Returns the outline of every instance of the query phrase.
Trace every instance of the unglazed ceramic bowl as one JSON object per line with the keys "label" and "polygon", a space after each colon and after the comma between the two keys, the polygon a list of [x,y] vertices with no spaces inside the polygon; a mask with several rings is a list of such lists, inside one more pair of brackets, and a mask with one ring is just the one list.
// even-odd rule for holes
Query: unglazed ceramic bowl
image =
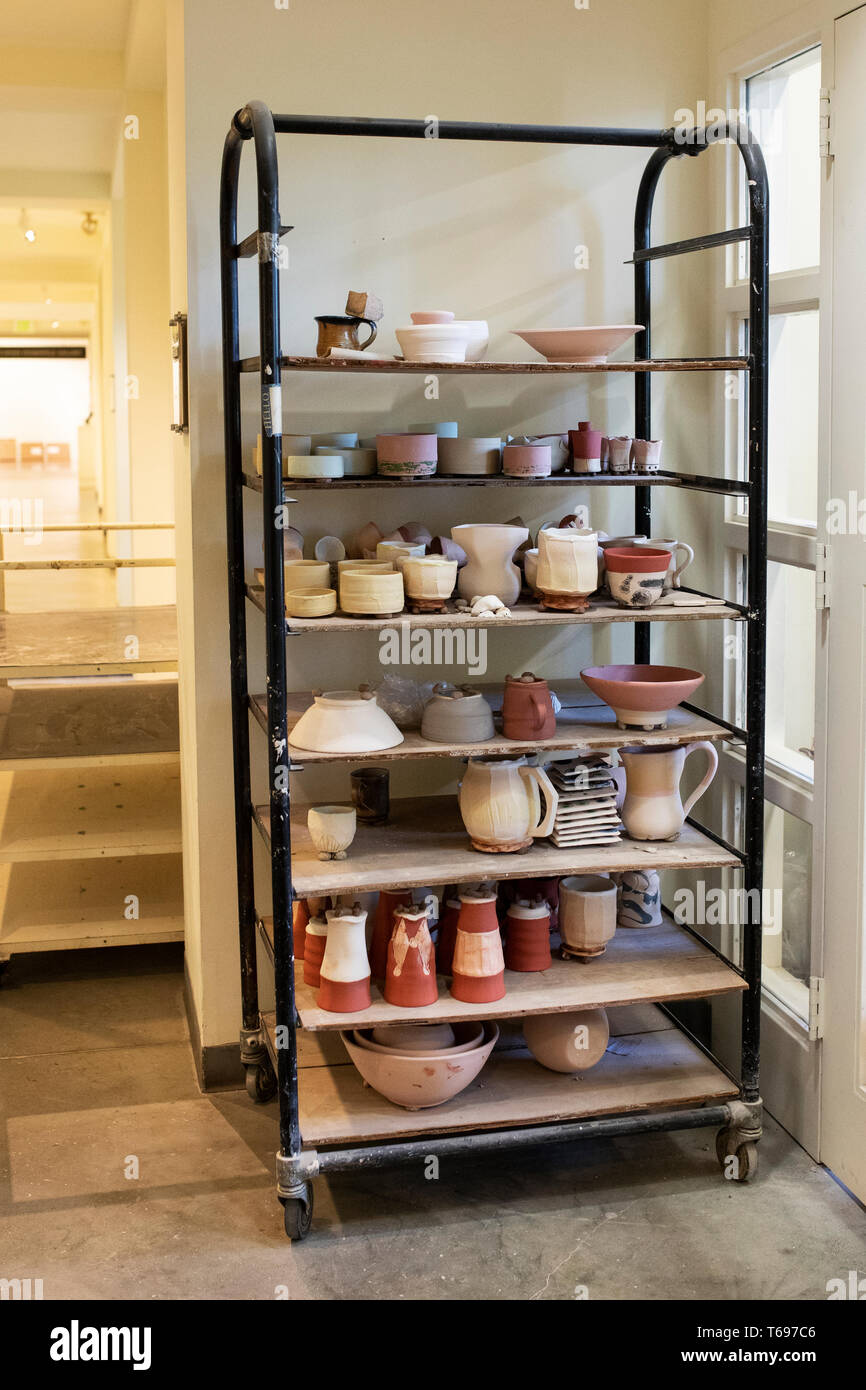
{"label": "unglazed ceramic bowl", "polygon": [[284,583],[286,591],[296,591],[301,589],[318,588],[328,588],[330,584],[330,564],[326,561],[307,559],[299,559],[284,563]]}
{"label": "unglazed ceramic bowl", "polygon": [[320,447],[353,448],[358,447],[359,437],[357,432],[339,432],[335,433],[319,433],[311,436],[311,445],[314,451]]}
{"label": "unglazed ceramic bowl", "polygon": [[[435,1052],[446,1052],[451,1056],[471,1051],[483,1043],[483,1024],[457,1025],[464,1040],[455,1041],[454,1030],[450,1024],[392,1025],[379,1027],[373,1030],[353,1030],[353,1041],[365,1050],[391,1056]],[[380,1038],[392,1032],[404,1034],[408,1041],[399,1045],[396,1040],[383,1043]],[[427,1030],[440,1036],[442,1042],[422,1042],[420,1035]]]}
{"label": "unglazed ceramic bowl", "polygon": [[347,850],[354,838],[356,831],[356,811],[353,806],[331,805],[324,805],[308,809],[307,824],[311,839],[321,858],[328,858],[332,857],[345,858]]}
{"label": "unglazed ceramic bowl", "polygon": [[403,576],[397,569],[380,573],[366,569],[362,570],[349,568],[339,572],[339,600],[341,609],[347,614],[374,616],[395,614],[402,611],[404,600]]}
{"label": "unglazed ceramic bowl", "polygon": [[401,478],[428,477],[436,473],[438,453],[438,437],[433,434],[403,434],[377,435],[377,470],[381,476]]}
{"label": "unglazed ceramic bowl", "polygon": [[328,480],[344,477],[344,468],[342,456],[338,454],[334,455],[311,454],[313,455],[290,455],[284,459],[284,472],[287,477],[298,479],[315,479]]}
{"label": "unglazed ceramic bowl", "polygon": [[593,364],[605,362],[609,354],[615,351],[642,329],[641,325],[609,325],[588,327],[539,330],[511,330],[550,362]]}
{"label": "unglazed ceramic bowl", "polygon": [[324,456],[341,457],[343,461],[343,476],[369,476],[374,475],[376,471],[377,457],[375,449],[328,446],[317,446],[315,450],[315,456]]}
{"label": "unglazed ceramic bowl", "polygon": [[547,1069],[563,1073],[573,1073],[587,1071],[601,1061],[609,1042],[609,1026],[606,1011],[602,1008],[563,1013],[531,1016],[524,1019],[523,1030],[526,1043],[536,1060]]}
{"label": "unglazed ceramic bowl", "polygon": [[402,744],[403,736],[388,714],[378,706],[375,696],[364,697],[359,691],[344,690],[325,692],[314,697],[313,703],[301,716],[288,737],[288,742],[294,747],[310,751],[344,753],[359,753],[380,751]]}
{"label": "unglazed ceramic bowl", "polygon": [[458,568],[457,561],[438,556],[424,556],[419,557],[411,556],[404,558],[401,566],[406,594],[408,598],[424,602],[444,603],[452,594],[456,585]]}
{"label": "unglazed ceramic bowl", "polygon": [[464,362],[467,357],[467,349],[470,339],[470,325],[450,322],[443,324],[416,324],[396,330],[396,336],[406,361],[424,361],[450,363]]}
{"label": "unglazed ceramic bowl", "polygon": [[581,677],[587,686],[615,711],[619,728],[657,729],[666,727],[669,713],[683,701],[689,699],[704,681],[704,674],[692,669],[658,665],[609,665],[581,670]]}
{"label": "unglazed ceramic bowl", "polygon": [[499,474],[502,469],[502,446],[499,437],[456,438],[440,438],[438,450],[438,473],[442,475],[463,476],[486,476]]}
{"label": "unglazed ceramic bowl", "polygon": [[[386,1026],[378,1026],[372,1030],[371,1041],[379,1046],[392,1050],[407,1051],[443,1050],[453,1046],[456,1042],[453,1026],[446,1022],[416,1024],[398,1023]],[[357,1037],[360,1030],[355,1030]]]}
{"label": "unglazed ceramic bowl", "polygon": [[337,595],[335,589],[318,587],[294,590],[285,592],[285,607],[287,615],[291,617],[314,618],[329,616],[336,611]]}
{"label": "unglazed ceramic bowl", "polygon": [[[456,1054],[452,1051],[403,1053],[372,1051],[359,1046],[350,1032],[342,1032],[341,1036],[351,1060],[363,1079],[375,1090],[393,1103],[410,1110],[435,1107],[451,1100],[474,1081],[487,1061],[499,1036],[498,1026],[494,1023],[485,1023],[482,1043],[468,1051]],[[459,1029],[465,1025],[455,1025],[455,1033],[459,1037]]]}

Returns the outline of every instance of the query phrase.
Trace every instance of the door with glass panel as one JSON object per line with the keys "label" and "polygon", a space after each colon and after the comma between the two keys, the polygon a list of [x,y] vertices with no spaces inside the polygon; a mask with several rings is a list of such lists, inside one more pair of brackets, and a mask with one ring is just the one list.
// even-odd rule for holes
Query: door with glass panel
{"label": "door with glass panel", "polygon": [[[822,412],[827,407],[821,393],[821,208],[827,182],[819,147],[819,101],[822,85],[822,48],[814,45],[740,78],[739,100],[765,153],[770,185],[770,294],[768,620],[763,934],[762,1093],[769,1110],[817,1157],[820,1143],[821,1001],[822,788],[816,785],[816,713],[821,724],[819,635],[821,630],[819,568]],[[735,352],[748,350],[748,254],[744,246],[731,256],[725,303],[730,349]],[[746,594],[747,502],[731,501],[724,521],[731,582]],[[728,813],[734,834],[742,822],[745,770],[742,754],[731,744],[722,761],[728,780]],[[746,475],[745,402],[733,400],[728,420],[729,472]],[[729,684],[729,706],[739,725],[745,723],[744,659],[740,655]],[[736,190],[743,209],[745,189]]]}
{"label": "door with glass panel", "polygon": [[866,8],[861,7],[836,21],[835,88],[832,101],[833,199],[832,237],[833,295],[830,491],[826,520],[830,565],[830,605],[827,628],[828,674],[825,942],[826,1014],[822,1087],[821,1158],[862,1201],[866,1199],[866,876],[863,865],[866,854],[866,493],[866,343],[863,326],[866,315],[866,153],[862,134],[866,128]]}

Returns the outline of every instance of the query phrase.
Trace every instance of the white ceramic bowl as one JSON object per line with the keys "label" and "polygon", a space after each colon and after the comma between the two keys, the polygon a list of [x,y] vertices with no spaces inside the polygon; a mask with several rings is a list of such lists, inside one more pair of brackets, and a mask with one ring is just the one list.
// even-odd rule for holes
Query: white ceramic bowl
{"label": "white ceramic bowl", "polygon": [[485,356],[489,343],[489,326],[487,321],[464,321],[456,320],[453,326],[459,326],[469,330],[468,341],[466,351],[466,361],[480,361]]}
{"label": "white ceramic bowl", "polygon": [[284,566],[284,586],[286,591],[293,591],[312,588],[327,588],[330,584],[330,566],[326,561],[302,559],[288,562]]}
{"label": "white ceramic bowl", "polygon": [[469,327],[463,323],[413,325],[396,330],[396,336],[406,361],[465,362],[470,338]]}
{"label": "white ceramic bowl", "polygon": [[284,470],[287,477],[299,479],[336,479],[345,476],[342,455],[314,455],[290,455],[284,461]]}
{"label": "white ceramic bowl", "polygon": [[301,716],[289,735],[288,741],[291,746],[310,751],[355,754],[380,751],[396,746],[403,742],[403,735],[385,711],[380,708],[374,696],[365,699],[356,691],[345,690],[325,692],[314,697],[313,703]]}
{"label": "white ceramic bowl", "polygon": [[594,364],[605,362],[609,354],[615,351],[642,329],[641,325],[608,325],[591,327],[535,330],[511,330],[550,362]]}

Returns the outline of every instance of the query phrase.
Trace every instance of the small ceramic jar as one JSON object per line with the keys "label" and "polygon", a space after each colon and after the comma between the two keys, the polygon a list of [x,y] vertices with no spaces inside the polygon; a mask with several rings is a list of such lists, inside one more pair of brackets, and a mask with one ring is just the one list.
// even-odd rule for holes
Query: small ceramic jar
{"label": "small ceramic jar", "polygon": [[407,556],[402,565],[405,591],[411,609],[415,612],[442,612],[456,585],[458,569],[457,561],[438,556],[425,556],[421,557]]}
{"label": "small ceramic jar", "polygon": [[461,906],[452,966],[451,994],[454,998],[470,1003],[492,1002],[505,996],[505,966],[496,907],[496,892],[466,890],[460,893]]}
{"label": "small ceramic jar", "polygon": [[658,440],[647,441],[635,439],[632,444],[632,460],[636,471],[642,473],[653,473],[659,470],[661,461],[662,441]]}
{"label": "small ceramic jar", "polygon": [[521,477],[550,477],[552,472],[552,451],[549,445],[526,444],[526,445],[511,444],[504,447],[503,454],[503,473],[508,476]]}
{"label": "small ceramic jar", "polygon": [[617,908],[617,888],[610,878],[599,875],[582,875],[561,879],[559,893],[559,924],[563,954],[582,960],[592,959],[604,953],[607,943],[615,935]]}
{"label": "small ceramic jar", "polygon": [[593,429],[590,422],[580,422],[577,430],[569,430],[569,438],[572,451],[573,469],[576,474],[593,474],[601,472],[602,433]]}
{"label": "small ceramic jar", "polygon": [[377,436],[377,470],[380,476],[403,478],[429,477],[436,473],[438,453],[438,437],[434,434],[392,434]]}
{"label": "small ceramic jar", "polygon": [[535,901],[517,900],[508,907],[506,918],[506,939],[504,957],[506,969],[522,973],[532,973],[544,971],[551,966],[550,937],[550,917],[547,903],[540,900]]}
{"label": "small ceramic jar", "polygon": [[632,439],[628,437],[611,437],[608,442],[609,452],[609,471],[613,474],[622,475],[631,472],[631,459]]}

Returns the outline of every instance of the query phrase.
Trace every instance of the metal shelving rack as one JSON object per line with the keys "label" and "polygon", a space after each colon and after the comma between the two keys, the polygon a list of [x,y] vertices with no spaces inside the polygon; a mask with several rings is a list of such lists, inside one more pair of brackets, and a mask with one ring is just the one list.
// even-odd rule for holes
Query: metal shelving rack
{"label": "metal shelving rack", "polygon": [[[277,1185],[288,1236],[303,1238],[312,1217],[312,1179],[321,1173],[415,1162],[430,1156],[488,1152],[593,1137],[716,1126],[719,1162],[742,1181],[754,1173],[762,1120],[759,1078],[767,542],[768,186],[763,154],[745,125],[683,131],[439,122],[438,139],[643,147],[652,151],[637,194],[634,242],[635,322],[647,325],[636,339],[636,362],[572,367],[537,362],[436,365],[436,372],[548,374],[609,371],[635,376],[635,436],[651,438],[651,379],[656,372],[722,371],[743,373],[748,385],[748,466],[742,481],[672,473],[624,480],[635,489],[635,531],[651,535],[651,495],[660,485],[744,497],[748,504],[749,536],[747,602],[726,604],[725,616],[746,624],[747,685],[745,729],[689,704],[688,714],[714,728],[715,738],[742,741],[747,759],[744,842],[740,850],[691,819],[680,846],[663,846],[655,865],[729,865],[742,869],[748,909],[740,970],[691,929],[678,928],[679,949],[698,954],[704,984],[663,985],[665,970],[627,999],[671,1000],[743,990],[741,1068],[735,1079],[682,1027],[650,1036],[662,1050],[679,1047],[692,1090],[634,1088],[627,1058],[617,1058],[579,1109],[552,1080],[528,1086],[519,1062],[507,1060],[486,1089],[502,1098],[487,1114],[457,1100],[439,1111],[401,1112],[362,1090],[352,1067],[313,1068],[320,1093],[301,1124],[296,1027],[338,1028],[350,1020],[320,1017],[293,972],[290,782],[286,663],[286,636],[328,629],[328,622],[287,625],[284,606],[283,530],[267,523],[284,501],[281,473],[281,379],[283,371],[412,373],[430,366],[390,361],[338,362],[280,354],[278,251],[284,228],[278,206],[277,134],[424,139],[424,121],[273,114],[262,102],[252,102],[235,115],[226,139],[221,174],[220,218],[228,565],[238,902],[243,1018],[241,1052],[249,1093],[260,1101],[279,1094]],[[750,252],[749,347],[747,356],[665,360],[651,358],[651,267],[655,260],[745,242]],[[736,144],[745,167],[751,221],[744,227],[655,247],[650,237],[653,202],[661,174],[671,159],[697,156],[724,138]],[[534,850],[523,856],[505,855],[449,879],[461,859],[442,831],[437,882],[525,876],[540,871],[568,874],[588,852]],[[348,863],[317,865],[296,825],[296,895],[362,888],[362,831]],[[243,473],[240,380],[253,372],[261,381],[262,478]],[[238,308],[238,258],[258,259],[259,354],[240,358]],[[248,590],[244,574],[244,487],[262,491],[265,584],[262,592]],[[264,612],[268,697],[251,696],[247,682],[246,603],[251,600]],[[240,241],[237,234],[237,190],[242,149],[250,139],[255,149],[259,227]],[[250,770],[250,716],[267,732],[270,806],[253,806]],[[253,834],[260,833],[270,856],[272,917],[257,914],[253,883]],[[262,1014],[258,994],[257,940],[274,970],[275,1013]],[[627,843],[591,853],[594,868],[622,868],[630,851]],[[652,623],[635,621],[635,661],[650,661]],[[459,487],[457,480],[401,483],[369,478],[341,486]],[[623,485],[623,479],[554,479],[556,487]],[[595,746],[617,747],[623,736],[593,725]],[[506,1012],[545,1012],[564,1007],[562,995],[556,1004],[509,1008]],[[602,1001],[624,1002],[621,989],[599,987]],[[569,975],[570,1008],[583,997]],[[632,867],[647,867],[646,848],[634,854]],[[489,477],[484,486],[510,486],[513,480]],[[397,872],[376,886],[402,886]],[[445,992],[437,1016],[449,1013]],[[326,1073],[347,1073],[326,1084]]]}

